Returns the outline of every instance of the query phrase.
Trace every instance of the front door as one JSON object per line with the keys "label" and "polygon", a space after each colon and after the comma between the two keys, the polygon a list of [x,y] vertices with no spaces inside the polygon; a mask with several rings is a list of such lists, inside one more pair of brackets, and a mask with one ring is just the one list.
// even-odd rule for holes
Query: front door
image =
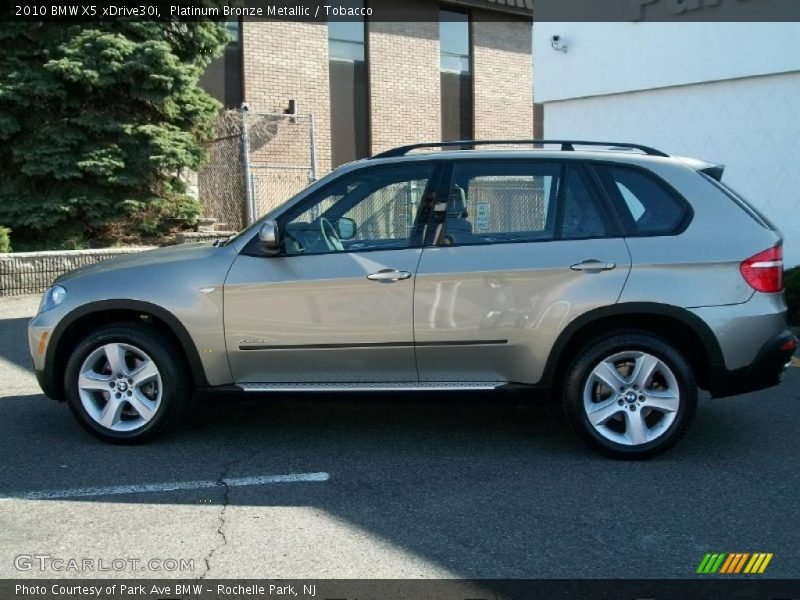
{"label": "front door", "polygon": [[417,221],[420,204],[434,178],[435,164],[428,162],[413,162],[402,165],[364,167],[341,176],[277,218],[284,246],[280,256],[268,257],[259,252],[257,238],[251,242],[235,261],[226,281],[224,307],[227,348],[236,383],[277,383],[418,382],[413,343],[413,301],[414,279],[421,252],[423,228]]}
{"label": "front door", "polygon": [[564,161],[498,160],[475,159],[454,162],[444,185],[448,199],[442,232],[435,245],[424,250],[417,273],[414,316],[418,367],[421,381],[452,381],[538,383],[555,339],[571,321],[585,311],[617,302],[630,269],[630,255],[606,203],[595,195],[592,184],[579,165]]}

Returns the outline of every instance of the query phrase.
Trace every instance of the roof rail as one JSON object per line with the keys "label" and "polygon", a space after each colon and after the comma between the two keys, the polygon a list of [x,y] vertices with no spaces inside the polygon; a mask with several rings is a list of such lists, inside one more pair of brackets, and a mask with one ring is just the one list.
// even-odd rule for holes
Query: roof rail
{"label": "roof rail", "polygon": [[535,144],[539,145],[550,144],[556,144],[561,145],[561,151],[574,151],[576,146],[600,146],[612,149],[632,149],[639,150],[650,156],[669,157],[669,155],[654,148],[638,144],[628,143],[564,140],[469,140],[422,143],[402,146],[374,155],[373,159],[398,157],[403,156],[416,149],[429,148],[440,148],[462,146],[470,146],[474,149],[478,145],[522,145]]}

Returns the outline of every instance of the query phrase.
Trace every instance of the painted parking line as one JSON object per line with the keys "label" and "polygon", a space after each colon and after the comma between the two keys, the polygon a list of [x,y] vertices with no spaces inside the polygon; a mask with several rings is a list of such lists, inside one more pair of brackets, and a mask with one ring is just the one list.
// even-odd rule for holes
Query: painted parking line
{"label": "painted parking line", "polygon": [[324,471],[315,473],[304,473],[277,475],[254,476],[239,478],[228,478],[220,480],[188,481],[102,487],[23,492],[15,494],[3,494],[4,498],[18,498],[35,500],[46,499],[63,499],[145,493],[159,493],[172,491],[205,489],[212,488],[257,486],[284,483],[323,482],[330,480],[330,475]]}
{"label": "painted parking line", "polygon": [[800,367],[800,357],[796,356],[793,356],[791,361],[793,366],[796,367]]}

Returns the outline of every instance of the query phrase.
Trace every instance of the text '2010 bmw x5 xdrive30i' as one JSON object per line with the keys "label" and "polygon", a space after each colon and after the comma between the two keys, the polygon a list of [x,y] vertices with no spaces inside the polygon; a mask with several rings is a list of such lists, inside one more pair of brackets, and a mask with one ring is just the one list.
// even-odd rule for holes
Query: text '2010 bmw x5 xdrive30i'
{"label": "text '2010 bmw x5 xdrive30i'", "polygon": [[[143,440],[173,424],[187,408],[194,389],[213,389],[254,392],[529,388],[559,397],[576,432],[597,450],[618,457],[647,457],[671,447],[683,435],[695,412],[699,387],[719,398],[776,385],[797,344],[786,327],[782,280],[782,239],[776,228],[720,181],[723,168],[696,160],[675,158],[643,145],[561,142],[558,150],[476,151],[475,146],[500,142],[458,142],[407,146],[339,168],[225,243],[188,245],[146,252],[72,271],[47,291],[28,331],[38,381],[48,396],[67,401],[78,421],[98,438],[119,442]],[[474,149],[413,154],[412,149],[467,145]],[[611,148],[577,151],[576,146]]]}

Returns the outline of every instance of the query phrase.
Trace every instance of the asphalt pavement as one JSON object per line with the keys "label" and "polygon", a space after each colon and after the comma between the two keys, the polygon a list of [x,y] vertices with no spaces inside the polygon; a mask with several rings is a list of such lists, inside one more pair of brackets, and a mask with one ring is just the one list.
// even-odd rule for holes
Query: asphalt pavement
{"label": "asphalt pavement", "polygon": [[80,430],[65,405],[44,398],[30,369],[25,330],[39,297],[0,300],[0,578],[33,577],[478,578],[690,578],[706,552],[774,552],[767,576],[800,578],[800,409],[800,369],[790,369],[781,387],[731,399],[702,401],[692,430],[672,452],[645,463],[608,460],[585,448],[570,431],[557,406],[527,407],[492,394],[400,397],[386,395],[315,397],[203,402],[185,427],[148,445],[121,447],[101,443]]}

